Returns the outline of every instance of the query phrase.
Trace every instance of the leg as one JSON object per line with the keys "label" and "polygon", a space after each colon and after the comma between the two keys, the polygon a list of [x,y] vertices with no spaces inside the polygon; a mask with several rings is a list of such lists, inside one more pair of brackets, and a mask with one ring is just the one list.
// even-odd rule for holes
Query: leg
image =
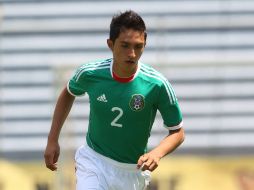
{"label": "leg", "polygon": [[[109,189],[116,190],[124,189],[133,190],[146,190],[151,180],[151,173],[148,171],[143,172],[139,171],[135,172],[131,171],[123,171],[116,170],[115,173],[116,174],[114,178],[115,179],[112,185],[113,188]],[[111,181],[113,181],[112,179]]]}
{"label": "leg", "polygon": [[75,156],[76,166],[76,190],[107,190],[108,188],[102,173],[99,160],[88,153],[87,152],[85,148],[82,148],[78,149]]}
{"label": "leg", "polygon": [[96,173],[88,171],[84,172],[78,171],[78,169],[77,168],[76,174],[77,182],[76,186],[76,190],[99,190],[99,180],[97,175],[96,174]]}

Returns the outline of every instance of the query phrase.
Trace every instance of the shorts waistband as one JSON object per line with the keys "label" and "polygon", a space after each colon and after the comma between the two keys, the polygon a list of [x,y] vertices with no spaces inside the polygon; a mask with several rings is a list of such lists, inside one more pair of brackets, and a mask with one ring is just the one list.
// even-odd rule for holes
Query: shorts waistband
{"label": "shorts waistband", "polygon": [[110,158],[106,157],[107,156],[102,155],[91,148],[87,145],[84,145],[84,147],[90,154],[94,155],[104,161],[112,165],[118,167],[116,168],[121,168],[127,170],[134,171],[138,171],[137,166],[136,164],[132,164],[119,162]]}

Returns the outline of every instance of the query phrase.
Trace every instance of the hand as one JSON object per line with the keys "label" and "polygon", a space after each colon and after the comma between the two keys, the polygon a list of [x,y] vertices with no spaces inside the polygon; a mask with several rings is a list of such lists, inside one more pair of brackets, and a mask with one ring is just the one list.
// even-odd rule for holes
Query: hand
{"label": "hand", "polygon": [[60,153],[60,147],[58,143],[51,143],[49,141],[45,150],[44,155],[45,163],[47,168],[53,171],[57,170],[57,163]]}
{"label": "hand", "polygon": [[150,171],[154,171],[158,166],[160,159],[160,157],[155,154],[154,155],[151,151],[150,153],[147,153],[141,156],[140,157],[137,164],[137,168],[140,169],[140,167],[142,171],[148,170]]}

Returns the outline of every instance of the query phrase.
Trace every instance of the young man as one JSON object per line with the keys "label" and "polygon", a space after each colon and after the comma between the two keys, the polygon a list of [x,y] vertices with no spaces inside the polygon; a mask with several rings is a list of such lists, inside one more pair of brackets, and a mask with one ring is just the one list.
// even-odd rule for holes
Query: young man
{"label": "young man", "polygon": [[[182,128],[182,116],[173,89],[165,77],[151,67],[139,62],[139,60],[144,50],[146,43],[146,27],[144,22],[138,14],[132,11],[127,11],[114,16],[111,22],[110,29],[110,37],[107,41],[108,46],[111,50],[113,54],[113,58],[88,63],[80,67],[63,90],[57,102],[49,135],[44,157],[46,165],[50,170],[57,170],[57,164],[56,166],[60,151],[58,140],[61,128],[72,106],[75,97],[88,93],[90,101],[90,114],[88,130],[86,138],[87,145],[80,147],[77,151],[75,157],[76,164],[77,190],[86,190],[91,189],[102,190],[138,190],[145,189],[149,181],[150,172],[156,169],[161,158],[168,154],[178,147],[183,142],[184,136],[184,132]],[[148,152],[146,148],[151,129],[158,109],[161,113],[165,127],[169,130],[169,134],[155,148]]]}

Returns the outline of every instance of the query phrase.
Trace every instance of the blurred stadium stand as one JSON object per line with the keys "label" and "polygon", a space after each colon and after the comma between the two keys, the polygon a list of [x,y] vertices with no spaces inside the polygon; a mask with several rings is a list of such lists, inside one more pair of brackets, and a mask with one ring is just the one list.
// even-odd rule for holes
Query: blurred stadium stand
{"label": "blurred stadium stand", "polygon": [[[46,0],[0,0],[0,157],[11,159],[42,159],[42,153],[45,147],[55,101],[60,89],[77,66],[89,60],[112,57],[106,45],[112,14],[121,10],[133,9],[142,15],[147,25],[148,31],[147,47],[141,61],[153,66],[162,72],[171,82],[175,90],[182,108],[186,133],[186,139],[183,145],[177,150],[175,154],[196,154],[213,155],[236,154],[253,154],[254,142],[254,52],[254,1],[211,1],[207,0],[201,1],[168,1],[164,0],[154,1],[150,0],[146,1],[116,1]],[[67,141],[62,142],[63,147],[75,148],[84,143],[89,111],[87,96],[76,101],[62,136],[72,137]],[[155,123],[149,143],[149,147],[155,146],[167,133],[158,117]]]}

